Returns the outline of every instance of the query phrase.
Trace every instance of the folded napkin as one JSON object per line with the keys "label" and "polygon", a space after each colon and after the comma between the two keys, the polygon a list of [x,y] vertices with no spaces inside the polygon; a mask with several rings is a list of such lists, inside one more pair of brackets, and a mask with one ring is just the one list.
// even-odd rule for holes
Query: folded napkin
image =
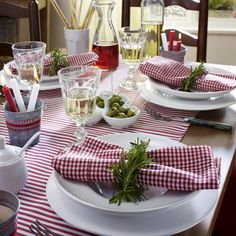
{"label": "folded napkin", "polygon": [[[185,65],[176,61],[162,57],[158,56],[153,58],[152,58],[141,63],[139,67],[140,71],[144,74],[150,77],[155,80],[159,81],[178,88],[182,86],[182,81],[187,78],[190,74],[191,69]],[[230,90],[236,87],[236,75],[232,74],[208,73],[200,77],[195,83],[193,87],[195,90],[206,91],[217,91]]]}
{"label": "folded napkin", "polygon": [[[89,66],[91,65],[95,65],[96,62],[98,58],[98,56],[96,53],[92,52],[90,52],[86,53],[78,54],[66,56],[67,60],[68,61],[70,66],[85,65]],[[44,67],[43,74],[45,75],[49,75],[49,73],[50,67],[53,61],[54,60],[50,57],[46,57],[44,61]],[[11,70],[12,74],[18,74],[16,65],[17,64],[14,63],[10,64],[9,69]]]}
{"label": "folded napkin", "polygon": [[[210,147],[208,146],[181,146],[177,147],[167,147],[155,149],[148,152],[148,155],[153,158],[153,163],[149,165],[147,169],[141,169],[137,180],[142,184],[150,186],[156,186],[163,187],[174,190],[180,190],[189,191],[203,189],[215,189],[219,187],[220,179],[220,158],[215,158]],[[85,141],[83,145],[79,147],[73,146],[69,152],[60,154],[54,157],[52,161],[52,167],[64,177],[70,179],[82,181],[103,182],[115,182],[115,179],[111,170],[111,164],[120,162],[119,161],[122,150],[121,146],[110,144],[110,143],[89,137]]]}

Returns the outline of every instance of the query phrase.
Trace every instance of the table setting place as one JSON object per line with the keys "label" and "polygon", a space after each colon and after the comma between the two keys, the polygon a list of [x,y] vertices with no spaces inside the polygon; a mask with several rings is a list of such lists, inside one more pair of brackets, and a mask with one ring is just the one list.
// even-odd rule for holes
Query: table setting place
{"label": "table setting place", "polygon": [[[46,55],[46,44],[38,41],[16,42],[12,47],[14,60],[6,64],[0,74],[0,82],[4,101],[0,108],[0,235],[64,235],[110,235],[114,236],[139,235],[173,235],[188,230],[204,220],[215,207],[221,186],[221,171],[224,161],[224,156],[217,156],[210,145],[200,144],[187,145],[181,142],[192,124],[206,130],[213,129],[223,135],[232,133],[232,124],[197,118],[200,111],[213,111],[225,108],[236,103],[236,75],[223,67],[215,67],[206,63],[189,63],[184,61],[186,49],[181,43],[173,40],[167,42],[162,33],[163,44],[160,48],[160,56],[143,57],[148,32],[143,28],[124,27],[119,30],[117,38],[110,16],[105,23],[100,15],[99,19],[100,25],[95,34],[92,51],[82,51],[66,54],[71,50],[55,49]],[[101,10],[103,6],[111,17],[114,1],[105,2],[93,1],[87,13],[90,19],[95,10],[100,14],[106,14]],[[69,25],[53,0],[53,6],[64,22]],[[181,60],[177,55],[169,57],[171,52],[181,53]],[[111,51],[106,48],[112,45],[100,42],[113,42]],[[108,35],[103,33],[103,27],[108,28]]]}

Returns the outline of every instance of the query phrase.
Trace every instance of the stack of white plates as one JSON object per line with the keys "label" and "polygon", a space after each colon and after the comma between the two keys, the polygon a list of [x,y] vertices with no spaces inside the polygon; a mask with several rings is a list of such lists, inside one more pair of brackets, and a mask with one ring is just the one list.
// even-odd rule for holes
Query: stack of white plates
{"label": "stack of white plates", "polygon": [[[86,231],[102,235],[168,235],[180,232],[195,225],[199,222],[210,212],[214,205],[217,198],[217,190],[208,190],[192,192],[164,191],[159,188],[152,188],[149,192],[149,199],[138,203],[123,203],[119,206],[113,204],[109,204],[109,199],[103,197],[94,191],[87,184],[65,179],[57,173],[53,173],[51,176],[47,185],[47,195],[49,203],[56,213],[69,223],[74,226]],[[115,144],[118,144],[126,148],[130,147],[129,143],[137,138],[146,139],[151,139],[150,145],[150,149],[169,145],[174,146],[184,145],[183,144],[161,136],[149,135],[138,133],[123,133],[103,136],[99,138]]]}

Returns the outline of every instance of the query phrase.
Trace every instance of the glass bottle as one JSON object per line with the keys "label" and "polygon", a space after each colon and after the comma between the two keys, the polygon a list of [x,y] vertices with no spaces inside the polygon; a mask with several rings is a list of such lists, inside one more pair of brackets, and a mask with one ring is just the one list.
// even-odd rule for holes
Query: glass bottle
{"label": "glass bottle", "polygon": [[95,32],[92,49],[99,57],[96,63],[97,67],[103,70],[114,70],[118,67],[119,61],[119,52],[117,36],[112,22],[112,14],[115,4],[115,0],[94,0],[93,5],[96,10],[98,14],[99,21],[98,22],[97,28]]}
{"label": "glass bottle", "polygon": [[164,4],[163,0],[142,0],[141,5],[141,24],[142,28],[146,29],[147,33],[147,37],[146,42],[144,49],[144,58],[148,58],[153,57],[157,55],[159,55],[160,51],[161,39],[161,34],[164,21]]}

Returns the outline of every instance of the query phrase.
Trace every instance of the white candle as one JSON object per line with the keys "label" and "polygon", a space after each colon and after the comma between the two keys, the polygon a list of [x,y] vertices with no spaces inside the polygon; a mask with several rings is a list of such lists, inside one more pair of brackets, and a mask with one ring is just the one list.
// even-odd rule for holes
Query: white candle
{"label": "white candle", "polygon": [[21,94],[19,89],[18,84],[16,80],[17,79],[10,79],[9,84],[11,88],[13,91],[16,102],[21,113],[22,112],[26,112],[26,108]]}
{"label": "white candle", "polygon": [[36,101],[38,96],[39,88],[40,90],[40,85],[38,84],[34,84],[32,89],[29,102],[27,110],[27,112],[33,111],[35,108]]}
{"label": "white candle", "polygon": [[168,45],[167,38],[165,33],[161,33],[162,42],[163,48],[165,51],[168,51]]}

